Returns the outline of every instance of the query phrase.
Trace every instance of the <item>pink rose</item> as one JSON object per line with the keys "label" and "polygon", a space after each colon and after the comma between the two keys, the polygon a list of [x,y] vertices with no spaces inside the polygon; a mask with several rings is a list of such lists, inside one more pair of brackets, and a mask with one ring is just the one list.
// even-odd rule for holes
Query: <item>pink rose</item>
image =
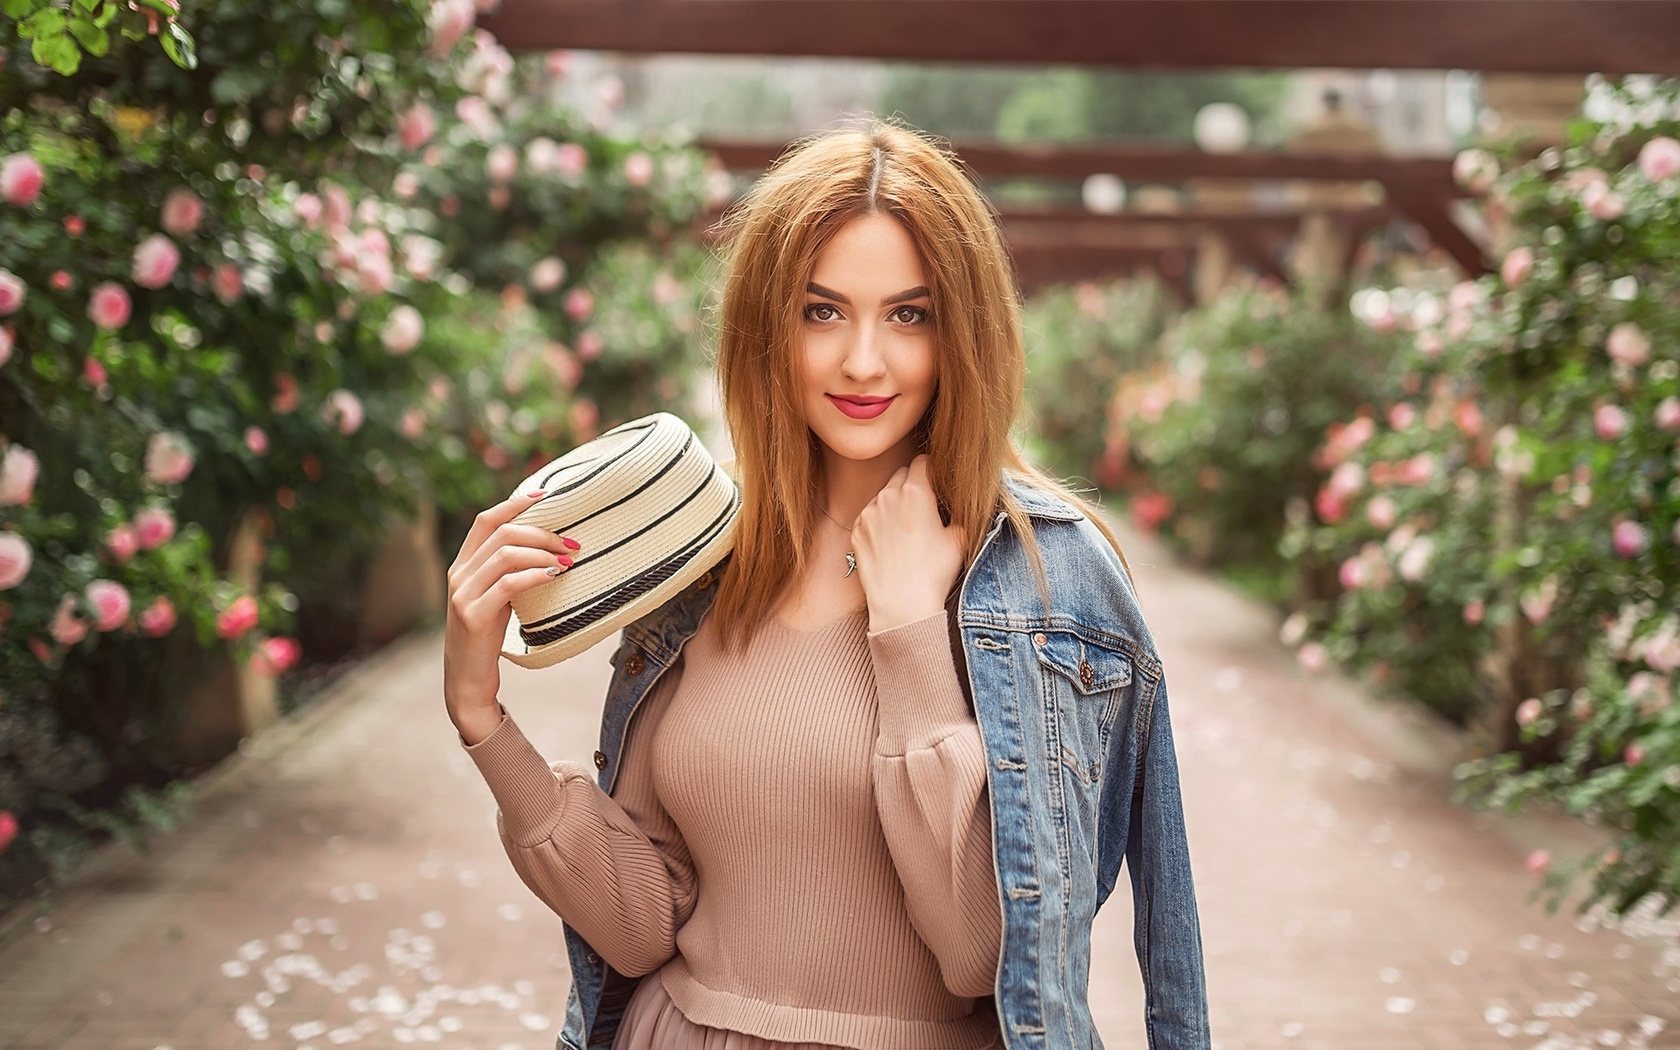
{"label": "pink rose", "polygon": [[1535,261],[1534,254],[1531,248],[1524,246],[1514,249],[1506,255],[1501,266],[1501,275],[1504,282],[1508,287],[1515,288],[1521,285],[1530,275]]}
{"label": "pink rose", "polygon": [[149,550],[157,548],[170,540],[175,533],[176,523],[172,513],[168,509],[158,508],[149,508],[137,513],[132,523],[135,529],[140,549]]}
{"label": "pink rose", "polygon": [[1649,141],[1642,147],[1638,156],[1638,167],[1645,178],[1652,182],[1659,182],[1680,174],[1680,142],[1671,137],[1661,136]]}
{"label": "pink rose", "polygon": [[0,268],[0,316],[10,315],[21,308],[27,293],[27,285],[8,269]]}
{"label": "pink rose", "polygon": [[1667,431],[1675,431],[1680,430],[1680,398],[1669,396],[1659,403],[1654,414],[1655,425],[1660,429]]}
{"label": "pink rose", "polygon": [[168,284],[180,263],[180,253],[173,241],[161,234],[154,234],[140,243],[134,251],[131,276],[135,284],[145,288],[158,289]]}
{"label": "pink rose", "polygon": [[598,358],[604,350],[604,339],[599,333],[591,329],[580,334],[576,342],[576,354],[578,359],[582,361],[592,361]]}
{"label": "pink rose", "polygon": [[640,187],[648,185],[651,181],[655,171],[654,160],[646,153],[638,151],[628,155],[623,162],[623,172],[626,179],[631,185]]}
{"label": "pink rose", "polygon": [[21,207],[29,207],[36,200],[44,184],[44,170],[38,161],[28,153],[8,155],[0,164],[0,198],[9,204]]}
{"label": "pink rose", "polygon": [[544,54],[544,65],[545,71],[549,76],[557,78],[565,76],[571,63],[571,53],[563,49],[553,49]]}
{"label": "pink rose", "polygon": [[32,563],[32,548],[26,539],[17,533],[7,532],[0,532],[0,590],[7,590],[16,587],[29,573]]}
{"label": "pink rose", "polygon": [[1649,531],[1639,523],[1625,520],[1617,523],[1612,530],[1612,547],[1619,556],[1631,558],[1643,553],[1648,547],[1650,542]]}
{"label": "pink rose", "polygon": [[180,434],[170,431],[162,431],[152,435],[149,440],[145,460],[145,476],[151,482],[164,485],[175,484],[184,480],[194,467],[194,458],[191,448]]}
{"label": "pink rose", "polygon": [[545,174],[558,168],[558,144],[552,139],[545,136],[538,136],[528,141],[525,151],[525,163],[528,169],[536,174]]}
{"label": "pink rose", "polygon": [[501,143],[488,152],[486,160],[486,171],[492,181],[499,184],[511,181],[517,175],[519,159],[517,152],[510,146]]}
{"label": "pink rose", "polygon": [[1467,625],[1475,626],[1481,623],[1485,615],[1485,603],[1480,600],[1472,600],[1463,607],[1462,618]]}
{"label": "pink rose", "polygon": [[15,338],[10,328],[0,327],[0,365],[4,365],[11,357],[15,343]]}
{"label": "pink rose", "polygon": [[1641,744],[1636,742],[1628,744],[1624,751],[1624,761],[1627,766],[1638,766],[1643,760],[1645,753]]}
{"label": "pink rose", "polygon": [[105,330],[114,330],[126,324],[131,315],[131,300],[125,288],[114,282],[104,282],[91,289],[87,314],[96,326]]}
{"label": "pink rose", "polygon": [[393,178],[392,192],[400,200],[412,200],[420,189],[420,182],[418,176],[411,172],[405,171],[399,173]]}
{"label": "pink rose", "polygon": [[349,225],[353,212],[351,201],[348,192],[342,187],[333,183],[327,183],[323,191],[325,206],[325,219],[328,230],[341,230]]}
{"label": "pink rose", "polygon": [[165,231],[177,238],[188,238],[197,231],[204,214],[204,204],[198,196],[186,188],[177,188],[167,196],[162,208],[160,223]]}
{"label": "pink rose", "polygon": [[532,267],[529,278],[532,288],[539,292],[548,292],[558,288],[565,278],[566,270],[564,262],[556,256],[548,256],[539,261]]}
{"label": "pink rose", "polygon": [[436,131],[436,120],[434,112],[429,106],[417,102],[402,114],[398,122],[398,131],[399,139],[404,149],[410,151],[417,150],[431,139]]}
{"label": "pink rose", "polygon": [[433,58],[442,58],[449,54],[456,44],[475,24],[476,12],[473,0],[434,0],[427,17],[427,25],[432,35],[428,51]]}
{"label": "pink rose", "polygon": [[112,631],[121,626],[127,621],[131,606],[131,599],[128,591],[119,583],[107,580],[94,580],[88,584],[85,593],[88,603],[94,611],[95,625],[102,632]]}
{"label": "pink rose", "polygon": [[139,549],[139,538],[137,530],[130,524],[125,523],[114,528],[107,534],[106,545],[115,560],[119,563],[126,563]]}
{"label": "pink rose", "polygon": [[55,641],[64,646],[71,646],[77,644],[86,636],[88,628],[87,622],[76,615],[76,596],[68,593],[62,596],[51,623],[49,633]]}
{"label": "pink rose", "polygon": [[55,291],[62,292],[71,290],[74,286],[74,277],[65,270],[56,270],[50,275],[49,284]]}
{"label": "pink rose", "polygon": [[139,614],[139,622],[142,632],[149,637],[160,637],[169,633],[175,627],[177,616],[173,605],[168,597],[160,595]]}
{"label": "pink rose", "polygon": [[254,598],[249,595],[241,595],[216,616],[216,630],[217,636],[225,640],[237,639],[257,625],[259,617],[258,608]]}
{"label": "pink rose", "polygon": [[594,308],[594,300],[592,294],[585,288],[573,288],[564,298],[564,309],[567,315],[573,320],[580,323],[584,322],[592,315]]}
{"label": "pink rose", "polygon": [[1527,698],[1516,707],[1515,718],[1517,724],[1522,727],[1526,727],[1534,723],[1542,713],[1543,706],[1541,701],[1536,698]]}
{"label": "pink rose", "polygon": [[340,433],[347,435],[354,434],[361,426],[364,420],[364,408],[358,397],[350,391],[341,388],[330,392],[322,406],[321,413],[323,420],[336,426]]}
{"label": "pink rose", "polygon": [[1361,589],[1369,582],[1370,575],[1369,570],[1362,557],[1356,555],[1345,560],[1341,563],[1339,571],[1339,581],[1344,589],[1350,591]]}
{"label": "pink rose", "polygon": [[555,155],[555,168],[562,175],[572,179],[581,175],[588,169],[589,159],[588,154],[584,147],[577,143],[567,142],[559,145]]}
{"label": "pink rose", "polygon": [[246,446],[254,455],[262,456],[267,453],[269,446],[268,438],[265,432],[259,427],[253,425],[246,428],[243,434],[243,439]]}
{"label": "pink rose", "polygon": [[426,416],[423,410],[417,407],[406,410],[399,421],[398,429],[401,434],[411,440],[416,440],[423,434],[426,421]]}
{"label": "pink rose", "polygon": [[216,266],[212,273],[211,282],[213,291],[219,301],[226,305],[230,305],[240,299],[244,293],[244,285],[242,271],[236,264],[225,262]]}
{"label": "pink rose", "polygon": [[1397,507],[1393,499],[1386,495],[1380,495],[1371,500],[1367,508],[1367,517],[1371,524],[1378,529],[1385,531],[1392,527],[1397,517]]}
{"label": "pink rose", "polygon": [[1588,186],[1581,194],[1582,203],[1589,214],[1600,221],[1609,222],[1619,218],[1625,212],[1626,202],[1622,195],[1611,190],[1607,183],[1598,182]]}
{"label": "pink rose", "polygon": [[298,386],[295,378],[288,374],[283,373],[276,376],[276,392],[271,401],[271,409],[278,414],[288,414],[296,409],[298,402]]}
{"label": "pink rose", "polygon": [[1308,642],[1299,647],[1296,653],[1297,660],[1300,666],[1310,673],[1320,673],[1328,663],[1328,655],[1323,646],[1315,642]]}
{"label": "pink rose", "polygon": [[1548,618],[1556,599],[1558,585],[1555,577],[1549,577],[1539,585],[1525,592],[1518,601],[1525,616],[1535,625],[1541,624]]}
{"label": "pink rose", "polygon": [[1625,436],[1629,426],[1626,412],[1616,404],[1600,405],[1594,412],[1594,430],[1600,438],[1607,441],[1613,441]]}
{"label": "pink rose", "polygon": [[1391,428],[1397,431],[1402,431],[1408,429],[1415,423],[1417,416],[1416,408],[1410,402],[1400,402],[1391,407],[1388,414],[1388,421]]}
{"label": "pink rose", "polygon": [[293,205],[294,214],[308,227],[312,228],[316,226],[324,213],[324,207],[320,197],[312,193],[302,193],[296,200]]}
{"label": "pink rose", "polygon": [[593,431],[599,420],[599,409],[593,400],[586,398],[579,398],[571,405],[569,413],[569,422],[574,430],[580,432]]}
{"label": "pink rose", "polygon": [[268,677],[276,676],[283,673],[295,664],[301,655],[301,646],[295,639],[287,637],[270,637],[262,641],[253,657],[252,666],[256,673]]}
{"label": "pink rose", "polygon": [[1458,184],[1476,194],[1484,193],[1493,185],[1499,174],[1497,159],[1485,149],[1467,149],[1458,153],[1453,163],[1453,177]]}
{"label": "pink rose", "polygon": [[1606,348],[1608,355],[1614,360],[1625,365],[1636,366],[1644,365],[1648,361],[1650,352],[1650,340],[1639,326],[1630,322],[1622,322],[1613,327],[1607,339]]}
{"label": "pink rose", "polygon": [[9,811],[0,811],[0,853],[4,852],[16,837],[19,829],[19,824],[15,815]]}
{"label": "pink rose", "polygon": [[1529,872],[1536,875],[1544,874],[1549,868],[1551,857],[1548,850],[1538,849],[1530,853],[1526,861],[1526,867]]}
{"label": "pink rose", "polygon": [[420,342],[424,333],[423,317],[413,305],[401,304],[393,310],[381,330],[381,341],[387,352],[393,355],[401,355],[412,351]]}
{"label": "pink rose", "polygon": [[84,359],[83,378],[88,384],[97,388],[104,385],[109,377],[103,364],[96,358],[91,356]]}
{"label": "pink rose", "polygon": [[495,134],[498,126],[496,118],[485,98],[475,95],[469,95],[457,101],[455,109],[457,118],[480,139],[488,138]]}
{"label": "pink rose", "polygon": [[23,505],[30,502],[39,471],[39,460],[35,453],[22,445],[10,444],[0,458],[0,506]]}

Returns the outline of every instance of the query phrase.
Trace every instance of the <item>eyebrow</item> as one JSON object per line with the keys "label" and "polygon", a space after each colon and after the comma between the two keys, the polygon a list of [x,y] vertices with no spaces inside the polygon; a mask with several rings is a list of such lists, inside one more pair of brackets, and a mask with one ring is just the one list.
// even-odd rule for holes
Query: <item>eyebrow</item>
{"label": "eyebrow", "polygon": [[[921,298],[931,297],[927,286],[917,286],[906,291],[899,293],[884,300],[883,305],[891,306]],[[835,301],[848,306],[852,305],[851,301],[844,295],[813,282],[809,282],[807,286],[808,293]]]}

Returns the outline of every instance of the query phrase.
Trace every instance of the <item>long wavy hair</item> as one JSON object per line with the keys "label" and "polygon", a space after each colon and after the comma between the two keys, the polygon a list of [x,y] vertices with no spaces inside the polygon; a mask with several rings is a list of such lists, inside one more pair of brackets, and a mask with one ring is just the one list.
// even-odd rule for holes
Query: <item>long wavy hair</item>
{"label": "long wavy hair", "polygon": [[1023,539],[1040,592],[1050,606],[1049,584],[1028,516],[1000,484],[1005,469],[1079,507],[1104,535],[1130,573],[1121,546],[1092,503],[1027,462],[1009,433],[1022,406],[1025,366],[1019,295],[994,212],[956,156],[927,137],[895,123],[872,119],[860,125],[810,136],[793,144],[723,219],[724,283],[718,314],[717,363],[725,418],[737,457],[731,471],[741,483],[743,502],[736,541],[714,605],[726,650],[754,636],[787,582],[805,571],[807,542],[820,514],[822,458],[799,399],[799,327],[805,289],[818,256],[847,221],[878,212],[899,220],[917,247],[930,295],[936,351],[936,392],[914,432],[917,451],[928,453],[931,481],[946,522],[962,526],[969,541],[963,565],[971,564],[1000,509]]}

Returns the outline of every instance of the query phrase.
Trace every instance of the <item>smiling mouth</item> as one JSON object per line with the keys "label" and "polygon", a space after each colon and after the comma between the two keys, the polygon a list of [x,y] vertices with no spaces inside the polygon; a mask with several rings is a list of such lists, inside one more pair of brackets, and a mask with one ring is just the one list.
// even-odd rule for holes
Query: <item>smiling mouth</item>
{"label": "smiling mouth", "polygon": [[827,394],[825,395],[839,411],[851,418],[862,419],[872,418],[884,412],[896,396],[859,399]]}

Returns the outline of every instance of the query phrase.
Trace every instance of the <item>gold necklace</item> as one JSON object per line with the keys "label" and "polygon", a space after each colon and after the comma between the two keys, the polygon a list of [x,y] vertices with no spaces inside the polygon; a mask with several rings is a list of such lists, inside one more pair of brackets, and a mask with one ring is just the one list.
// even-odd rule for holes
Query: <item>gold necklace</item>
{"label": "gold necklace", "polygon": [[[847,569],[843,578],[848,578],[856,570],[856,562],[855,551],[847,550],[845,554]],[[851,528],[842,524],[829,513],[826,508],[818,507],[822,514],[839,527],[850,533]]]}

